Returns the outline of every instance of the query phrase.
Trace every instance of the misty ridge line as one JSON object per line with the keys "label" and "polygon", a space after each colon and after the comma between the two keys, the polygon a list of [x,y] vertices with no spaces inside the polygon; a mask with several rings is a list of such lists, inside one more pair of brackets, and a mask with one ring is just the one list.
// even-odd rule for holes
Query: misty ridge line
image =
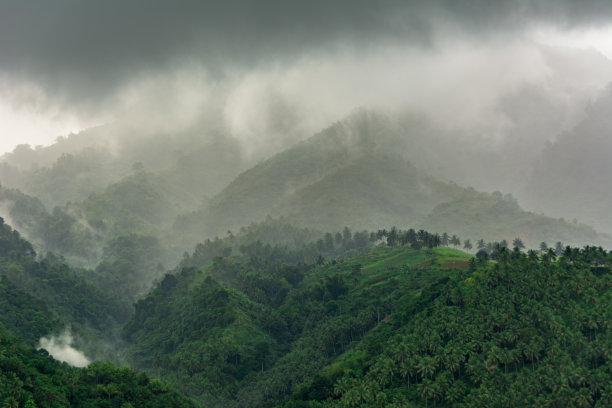
{"label": "misty ridge line", "polygon": [[[421,168],[431,172],[442,179],[446,178],[452,173],[454,179],[465,185],[476,180],[473,175],[484,174],[483,157],[492,162],[498,161],[496,171],[514,170],[517,164],[511,161],[506,162],[507,167],[501,166],[500,158],[505,156],[506,148],[498,152],[485,147],[482,151],[474,150],[468,145],[457,155],[457,145],[447,143],[452,136],[438,129],[430,122],[412,115],[395,117],[361,109],[354,112],[351,117],[358,119],[361,115],[374,117],[372,123],[364,122],[361,126],[359,120],[342,130],[348,136],[347,149],[352,145],[358,146],[362,138],[366,144],[378,145],[389,151],[404,152],[406,158]],[[157,143],[151,143],[156,137],[143,135],[135,139],[126,139],[123,150],[119,147],[122,139],[116,139],[117,154],[121,156],[120,152],[126,152],[125,165],[139,159],[148,160],[147,165],[158,161],[162,171],[165,165],[175,166],[186,157],[180,155],[176,157],[179,161],[168,160],[165,149],[178,141],[185,150],[199,142],[206,148],[206,139],[202,139],[195,133],[184,133],[158,139]],[[496,174],[488,180],[496,191],[505,185],[510,186],[512,172],[508,172],[503,178]],[[226,175],[226,183],[217,184],[222,188],[238,173],[240,166],[231,165],[232,169]],[[71,140],[86,140],[89,135],[86,133],[69,138],[61,143],[69,146]],[[95,143],[99,140],[94,136],[104,132],[104,128],[98,128],[89,139]],[[158,145],[157,150],[140,151],[143,142],[152,147]],[[473,168],[467,168],[463,163],[466,157],[472,157]],[[236,149],[239,145],[228,144],[221,147],[231,150]],[[443,163],[450,171],[446,173],[437,167]],[[79,211],[69,210],[73,215],[79,218]],[[218,176],[219,172],[215,164],[211,163],[210,168],[215,169]],[[242,152],[233,157],[240,162]],[[324,130],[321,143],[327,143]],[[457,169],[463,168],[463,179],[456,177],[462,175]],[[29,153],[27,149],[22,153],[36,155],[36,151]],[[145,157],[152,151],[154,159]],[[19,157],[13,157],[13,162],[18,161]],[[350,123],[352,119],[346,119],[344,123]],[[242,166],[248,168],[247,160]],[[510,187],[505,191],[513,191]],[[141,156],[134,155],[137,151]],[[83,225],[88,225],[86,220]],[[429,155],[435,152],[435,156]],[[135,171],[132,165],[131,171]],[[121,186],[122,182],[115,186]]]}

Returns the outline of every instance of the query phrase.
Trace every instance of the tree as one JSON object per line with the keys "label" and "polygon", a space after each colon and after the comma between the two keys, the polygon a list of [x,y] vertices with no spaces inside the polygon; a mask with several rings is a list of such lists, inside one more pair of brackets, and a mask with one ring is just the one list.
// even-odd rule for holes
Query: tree
{"label": "tree", "polygon": [[548,247],[547,243],[543,241],[543,242],[540,243],[540,252],[542,253],[546,253],[548,251]]}
{"label": "tree", "polygon": [[334,242],[332,234],[328,232],[324,236],[324,244],[325,250],[329,251],[333,250],[334,246]]}
{"label": "tree", "polygon": [[518,249],[519,250],[526,248],[523,242],[519,237],[518,239],[518,237],[513,240],[513,247]]}
{"label": "tree", "polygon": [[461,245],[461,240],[455,235],[454,234],[451,238],[451,241],[450,241],[453,246],[457,247]]}
{"label": "tree", "polygon": [[428,356],[423,356],[419,362],[417,367],[418,371],[422,378],[429,378],[433,375],[436,370],[436,366],[435,361],[432,357]]}
{"label": "tree", "polygon": [[342,245],[343,238],[341,233],[340,232],[336,232],[334,235],[334,243],[337,248],[341,247]]}
{"label": "tree", "polygon": [[394,226],[389,232],[387,236],[387,245],[390,246],[394,246],[397,244],[398,240],[398,232],[396,227]]}
{"label": "tree", "polygon": [[344,247],[348,247],[350,244],[353,238],[352,232],[351,232],[349,228],[345,226],[342,233],[342,242]]}
{"label": "tree", "polygon": [[472,244],[469,239],[465,239],[464,242],[464,246],[463,244],[464,249],[468,250],[468,251],[472,249]]}
{"label": "tree", "polygon": [[484,240],[483,239],[479,239],[477,242],[477,248],[478,250],[486,248],[486,244]]}

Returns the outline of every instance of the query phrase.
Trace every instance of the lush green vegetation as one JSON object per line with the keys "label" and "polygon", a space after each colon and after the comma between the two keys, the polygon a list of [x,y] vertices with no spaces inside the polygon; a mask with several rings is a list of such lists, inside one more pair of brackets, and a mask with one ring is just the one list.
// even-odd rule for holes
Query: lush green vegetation
{"label": "lush green vegetation", "polygon": [[[0,175],[30,195],[14,188],[0,187],[0,209],[31,242],[0,220],[0,406],[76,406],[329,407],[372,406],[511,407],[612,406],[612,254],[598,247],[573,248],[564,244],[611,242],[589,227],[523,211],[510,195],[481,193],[429,177],[373,136],[386,122],[379,117],[358,114],[234,177],[243,167],[233,144],[222,139],[192,146],[185,134],[156,146],[146,146],[137,138],[116,156],[84,143],[65,156],[52,149],[17,149],[32,168],[1,164]],[[33,352],[41,337],[57,336],[68,328],[85,355],[129,364],[142,372],[98,361],[80,370],[55,361],[43,351]],[[166,152],[179,139],[181,148],[170,158]],[[178,395],[152,376],[167,382],[194,403]],[[402,230],[391,225],[414,225],[418,228]]]}
{"label": "lush green vegetation", "polygon": [[174,275],[167,275],[150,295],[138,303],[136,316],[124,329],[134,363],[162,376],[205,406],[475,406],[609,406],[612,387],[610,365],[612,311],[610,307],[612,255],[595,246],[581,250],[567,247],[559,258],[552,249],[541,254],[508,249],[506,245],[493,244],[495,263],[486,256],[476,259],[456,249],[438,246],[440,237],[423,232],[392,230],[370,235],[381,238],[383,243],[336,253],[335,257],[308,263],[291,263],[278,247],[274,258],[266,259],[227,250],[204,265],[185,267]]}
{"label": "lush green vegetation", "polygon": [[421,298],[406,302],[365,338],[320,372],[321,377],[306,387],[294,391],[292,399],[286,406],[461,406],[469,407],[496,406],[609,406],[612,402],[612,388],[610,364],[612,345],[611,329],[612,313],[610,298],[612,256],[599,248],[569,249],[558,260],[552,252],[539,257],[535,253],[503,252],[498,263],[480,263],[421,294]]}
{"label": "lush green vegetation", "polygon": [[[388,315],[394,301],[410,293],[414,294],[452,269],[440,266],[459,259],[461,268],[467,266],[468,256],[456,250],[435,248],[434,236],[424,232],[406,231],[352,234],[347,228],[335,241],[332,234],[330,252],[322,252],[333,260],[325,261],[315,243],[296,249],[261,244],[243,245],[239,251],[216,244],[220,253],[212,258],[204,256],[207,247],[212,252],[213,242],[197,247],[194,256],[184,259],[185,266],[174,275],[167,275],[149,295],[137,303],[135,317],[124,328],[124,337],[130,344],[130,358],[135,365],[160,375],[206,406],[265,406],[282,399],[293,383],[305,381],[342,353],[351,342],[360,339]],[[405,236],[413,233],[413,242],[397,240],[394,245],[371,248],[371,240]],[[428,242],[433,249],[408,249],[411,245],[427,247]],[[219,240],[229,246],[236,237]],[[309,263],[302,262],[307,251]]]}
{"label": "lush green vegetation", "polygon": [[49,334],[57,332],[63,329],[63,325],[59,318],[50,310],[44,302],[19,289],[13,284],[4,275],[0,277],[0,310],[2,310],[2,315],[0,318],[0,323],[10,335],[23,339],[27,344],[32,345],[36,344],[41,337]]}
{"label": "lush green vegetation", "polygon": [[52,359],[45,350],[36,351],[26,348],[6,335],[0,327],[0,403],[2,407],[13,408],[23,407],[28,408],[83,407],[157,407],[161,408],[174,407],[194,407],[193,403],[158,380],[150,378],[147,374],[125,367],[117,367],[109,363],[96,362],[83,369],[73,368],[64,363],[60,363]]}
{"label": "lush green vegetation", "polygon": [[104,292],[84,279],[85,272],[73,269],[61,259],[50,253],[39,261],[30,243],[22,239],[18,233],[0,220],[0,302],[4,307],[0,317],[0,321],[10,333],[26,340],[28,345],[33,346],[41,335],[56,334],[66,326],[70,326],[73,331],[88,338],[90,342],[89,350],[94,356],[103,354],[99,347],[99,340],[112,338],[117,329],[131,317],[131,308],[128,303],[119,301],[111,292]]}

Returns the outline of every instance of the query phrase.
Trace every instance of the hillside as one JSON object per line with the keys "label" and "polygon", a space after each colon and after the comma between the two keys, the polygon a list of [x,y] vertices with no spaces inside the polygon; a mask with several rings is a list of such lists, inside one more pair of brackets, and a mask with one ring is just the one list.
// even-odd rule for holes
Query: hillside
{"label": "hillside", "polygon": [[[608,405],[610,329],[610,254],[599,248],[566,248],[564,255],[523,253],[502,248],[497,262],[477,260],[458,250],[435,246],[412,250],[413,245],[393,244],[388,231],[386,243],[340,252],[333,258],[309,264],[281,261],[282,249],[274,258],[259,257],[247,251],[221,255],[201,266],[185,268],[165,277],[151,294],[137,304],[137,314],[124,330],[133,363],[165,378],[205,407],[272,406],[299,407],[371,406],[381,404],[405,406],[560,406],[568,402]],[[424,231],[414,235],[415,244],[428,237]],[[415,231],[396,231],[400,241]]]}
{"label": "hillside", "polygon": [[608,352],[611,344],[609,325],[612,311],[610,307],[610,256],[596,247],[581,251],[574,249],[562,258],[506,253],[499,264],[480,265],[429,288],[416,299],[404,298],[400,306],[358,343],[354,344],[300,386],[292,388],[292,398],[284,406],[318,406],[325,407],[390,405],[401,406],[552,406],[608,406],[612,401],[609,391],[611,384]]}
{"label": "hillside", "polygon": [[504,196],[499,192],[491,194],[481,193],[471,190],[467,190],[451,200],[437,205],[423,222],[425,228],[437,231],[444,230],[461,232],[461,236],[465,238],[479,239],[484,237],[488,240],[500,241],[505,240],[510,241],[519,236],[529,248],[539,248],[540,242],[545,242],[549,245],[559,242],[569,245],[581,245],[587,242],[608,247],[612,246],[612,237],[606,234],[599,233],[589,226],[582,224],[572,223],[523,210],[512,196],[508,195]]}
{"label": "hillside", "polygon": [[[3,403],[15,397],[22,405],[30,400],[45,407],[44,401],[78,405],[103,397],[117,404],[144,399],[171,406],[190,403],[150,376],[158,376],[202,407],[337,406],[367,406],[381,403],[405,406],[535,406],[564,404],[606,406],[609,396],[610,303],[612,256],[600,247],[565,248],[559,257],[552,250],[544,253],[512,251],[496,242],[492,261],[440,245],[444,237],[415,229],[327,233],[316,241],[316,234],[273,219],[244,228],[240,233],[202,243],[136,303],[133,316],[113,298],[83,280],[78,272],[50,256],[38,263],[31,245],[5,224],[0,231],[0,294],[5,313],[0,317],[0,332],[24,338],[25,347],[1,337],[0,346],[11,354],[1,361],[18,376],[2,378],[16,392],[1,395]],[[56,363],[44,353],[28,351],[39,336],[57,334],[68,324],[79,337],[77,344],[90,355],[123,360],[148,375],[98,362],[80,370]],[[137,260],[138,249],[118,241],[110,251],[126,260]],[[132,278],[119,273],[105,293],[119,294]],[[508,198],[496,203],[509,211],[517,205]],[[120,341],[112,337],[122,325]],[[69,390],[62,386],[67,378],[73,386]],[[58,388],[52,397],[44,393]]]}
{"label": "hillside", "polygon": [[224,235],[228,229],[235,230],[254,221],[261,221],[267,216],[284,217],[292,223],[323,231],[342,228],[347,225],[355,229],[372,229],[390,225],[417,226],[439,232],[452,231],[464,238],[492,240],[511,240],[519,236],[534,248],[542,241],[578,244],[590,243],[612,246],[610,237],[599,233],[588,227],[525,212],[514,202],[508,206],[496,194],[486,194],[435,179],[405,160],[400,153],[392,150],[400,134],[392,121],[378,114],[362,110],[316,135],[242,173],[205,206],[195,212],[178,216],[174,230],[197,236]]}
{"label": "hillside", "polygon": [[[469,256],[459,251],[442,248],[418,251],[400,247],[384,247],[367,249],[370,244],[365,247],[340,251],[343,255],[356,254],[349,259],[316,264],[290,260],[289,250],[276,247],[276,256],[266,257],[249,247],[243,247],[242,251],[217,257],[201,268],[185,267],[173,275],[167,275],[149,295],[137,303],[134,318],[124,327],[124,337],[128,343],[132,364],[158,374],[198,401],[204,406],[268,406],[297,384],[307,379],[337,355],[353,340],[357,341],[389,313],[395,301],[403,296],[414,296],[424,287],[449,273],[456,273],[456,267],[467,268]],[[310,258],[314,260],[319,250],[311,246]],[[428,273],[422,273],[421,265],[428,264]]]}
{"label": "hillside", "polygon": [[193,403],[160,381],[126,367],[118,367],[109,363],[97,362],[86,368],[75,368],[55,360],[44,350],[36,350],[24,346],[6,334],[0,324],[0,405],[7,407],[47,408],[58,407],[108,407],[193,408]]}
{"label": "hillside", "polygon": [[609,177],[612,172],[612,166],[609,159],[612,155],[612,120],[609,113],[612,109],[612,87],[608,86],[606,90],[587,110],[585,117],[575,128],[558,136],[555,141],[547,146],[543,151],[523,189],[524,200],[529,206],[545,213],[570,219],[576,218],[581,222],[594,226],[599,230],[612,233],[612,221],[609,215],[609,209],[612,202],[612,194],[609,188],[610,182]]}
{"label": "hillside", "polygon": [[129,176],[136,170],[143,170],[155,174],[157,184],[165,191],[172,192],[173,200],[185,207],[194,208],[201,203],[203,196],[211,196],[223,188],[242,170],[250,164],[250,160],[244,156],[239,145],[232,139],[217,132],[198,129],[189,129],[171,134],[138,132],[118,125],[105,125],[60,138],[51,146],[31,148],[27,145],[20,145],[15,150],[0,157],[0,184],[5,187],[17,188],[29,195],[39,198],[49,210],[57,206],[63,207],[66,203],[83,201],[91,194],[102,190],[109,185]]}
{"label": "hillside", "polygon": [[89,356],[101,358],[118,358],[118,352],[107,346],[116,339],[118,330],[132,315],[130,304],[115,296],[112,291],[103,291],[94,283],[89,275],[89,271],[73,268],[62,259],[50,253],[38,260],[31,244],[26,241],[0,218],[0,303],[4,312],[0,315],[0,323],[8,334],[24,339],[29,347],[33,347],[41,336],[57,336],[68,327],[74,335],[79,347],[83,347]]}

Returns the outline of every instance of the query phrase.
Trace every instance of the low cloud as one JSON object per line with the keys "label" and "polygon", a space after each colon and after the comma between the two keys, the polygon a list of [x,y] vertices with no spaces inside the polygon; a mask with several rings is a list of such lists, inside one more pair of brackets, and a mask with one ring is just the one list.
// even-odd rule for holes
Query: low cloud
{"label": "low cloud", "polygon": [[72,347],[73,339],[72,335],[67,331],[59,336],[42,337],[39,341],[38,349],[45,349],[57,360],[64,362],[76,367],[86,367],[90,362],[84,354],[84,353]]}

